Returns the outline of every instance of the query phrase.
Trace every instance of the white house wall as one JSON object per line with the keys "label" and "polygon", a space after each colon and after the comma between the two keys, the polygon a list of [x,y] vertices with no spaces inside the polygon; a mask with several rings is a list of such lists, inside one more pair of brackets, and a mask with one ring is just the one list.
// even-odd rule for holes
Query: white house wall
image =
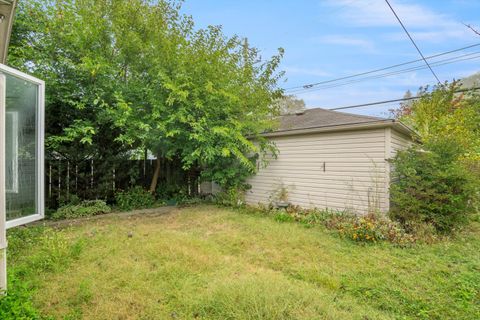
{"label": "white house wall", "polygon": [[288,200],[293,204],[305,207],[327,208],[337,210],[347,210],[359,213],[365,213],[376,208],[386,212],[388,208],[388,176],[387,162],[389,150],[386,145],[388,131],[384,128],[375,129],[274,137],[273,139],[279,150],[278,158],[270,160],[268,166],[259,170],[258,174],[249,179],[248,183],[253,187],[245,193],[247,204],[256,205],[260,203],[267,204],[272,201],[272,194],[283,184],[289,192]]}

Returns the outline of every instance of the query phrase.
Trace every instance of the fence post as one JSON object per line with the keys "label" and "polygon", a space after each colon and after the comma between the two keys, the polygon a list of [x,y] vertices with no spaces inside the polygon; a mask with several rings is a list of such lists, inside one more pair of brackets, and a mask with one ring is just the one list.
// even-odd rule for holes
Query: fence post
{"label": "fence post", "polygon": [[67,162],[67,176],[66,183],[67,195],[66,193],[67,202],[69,199],[69,194],[70,190],[69,192],[70,178],[70,164],[68,159]]}
{"label": "fence post", "polygon": [[93,189],[94,179],[94,170],[93,163],[93,159],[91,159],[91,184],[90,182],[91,186],[91,189]]}
{"label": "fence post", "polygon": [[49,200],[51,199],[52,195],[52,166],[50,162],[49,164]]}
{"label": "fence post", "polygon": [[61,194],[61,159],[59,159],[58,168],[58,173],[57,171],[58,175],[58,199],[60,202]]}
{"label": "fence post", "polygon": [[77,197],[78,195],[78,164],[76,164],[75,167],[75,190]]}

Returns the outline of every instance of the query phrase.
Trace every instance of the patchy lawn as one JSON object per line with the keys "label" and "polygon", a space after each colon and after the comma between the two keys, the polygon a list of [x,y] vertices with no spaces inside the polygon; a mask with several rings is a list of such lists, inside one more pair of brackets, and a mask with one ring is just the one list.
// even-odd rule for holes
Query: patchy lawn
{"label": "patchy lawn", "polygon": [[406,249],[396,248],[388,244],[360,246],[320,227],[309,229],[294,223],[279,223],[268,217],[244,214],[227,209],[210,206],[174,209],[167,214],[120,215],[91,220],[53,230],[38,227],[16,230],[10,236],[10,268],[34,290],[34,305],[45,315],[61,319],[363,319],[480,319],[480,231],[478,226],[452,241]]}

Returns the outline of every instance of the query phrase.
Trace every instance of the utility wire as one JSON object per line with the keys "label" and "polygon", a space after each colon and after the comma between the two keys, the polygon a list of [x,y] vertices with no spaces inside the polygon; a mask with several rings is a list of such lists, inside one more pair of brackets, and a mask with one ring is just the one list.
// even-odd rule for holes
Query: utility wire
{"label": "utility wire", "polygon": [[[339,83],[335,83],[314,87],[316,88],[304,89],[298,89],[294,91],[288,92],[291,94],[300,94],[308,92],[312,92],[321,90],[326,89],[338,87],[360,82],[369,80],[382,78],[400,74],[407,73],[418,70],[426,69],[428,67],[421,65],[423,66],[417,66],[390,72],[351,80]],[[432,66],[441,66],[459,62],[464,61],[478,59],[480,58],[480,52],[474,52],[459,56],[458,56],[441,60],[432,63]]]}
{"label": "utility wire", "polygon": [[407,35],[413,44],[425,63],[428,67],[433,75],[437,80],[438,84],[439,83],[441,82],[438,77],[435,73],[419,48],[413,39],[401,20],[391,5],[388,0],[385,0],[385,1],[388,5],[400,24]]}
{"label": "utility wire", "polygon": [[[397,99],[387,100],[381,101],[368,103],[355,105],[340,107],[332,108],[327,109],[329,110],[340,110],[357,108],[369,106],[378,105],[395,102],[400,102],[405,101],[414,100],[418,99],[422,97],[422,95],[418,96],[410,97]],[[454,91],[454,93],[460,93],[477,90],[480,90],[480,87],[475,87],[471,88],[461,89]]]}
{"label": "utility wire", "polygon": [[[351,84],[369,80],[382,78],[400,74],[407,73],[418,70],[426,69],[426,66],[417,66],[386,73],[380,74],[362,78],[350,80],[345,82],[327,85],[316,87],[312,89],[300,89],[296,91],[290,93],[294,94],[298,94],[317,91],[325,89],[334,88]],[[474,52],[462,56],[456,57],[451,58],[438,61],[432,64],[432,66],[441,66],[463,61],[476,59],[480,58],[479,52]],[[465,58],[470,55],[471,57]],[[477,55],[473,57],[472,55]]]}
{"label": "utility wire", "polygon": [[[393,65],[360,73],[355,74],[341,77],[324,81],[297,86],[286,88],[283,90],[288,91],[298,89],[306,89],[314,87],[320,85],[339,81],[357,77],[370,74],[395,68],[406,65],[411,64],[418,62],[423,61],[423,59],[414,60]],[[431,59],[442,56],[461,51],[479,46],[480,46],[480,43],[476,43],[471,45],[441,53],[425,57],[427,59]]]}

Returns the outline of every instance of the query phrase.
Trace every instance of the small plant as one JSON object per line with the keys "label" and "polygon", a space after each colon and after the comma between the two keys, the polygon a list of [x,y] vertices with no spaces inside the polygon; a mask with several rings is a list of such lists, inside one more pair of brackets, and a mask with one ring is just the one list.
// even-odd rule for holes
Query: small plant
{"label": "small plant", "polygon": [[100,200],[86,200],[76,204],[70,204],[60,207],[57,211],[52,214],[52,218],[56,220],[63,219],[71,219],[75,218],[92,216],[101,214],[110,213],[111,209],[104,201]]}
{"label": "small plant", "polygon": [[245,205],[245,198],[244,191],[240,189],[233,187],[218,193],[215,196],[215,203],[219,205],[235,207],[241,207]]}
{"label": "small plant", "polygon": [[385,236],[381,229],[379,224],[379,220],[375,218],[375,216],[371,215],[354,219],[350,225],[349,223],[346,227],[339,230],[342,234],[357,242],[379,242],[377,241],[385,240]]}
{"label": "small plant", "polygon": [[[281,222],[291,222],[295,221],[303,224],[307,227],[311,227],[320,225],[337,232],[343,237],[350,239],[356,242],[369,243],[375,243],[381,241],[387,241],[401,247],[408,246],[416,242],[431,242],[433,241],[429,234],[407,232],[400,223],[391,220],[387,217],[381,214],[371,213],[365,216],[359,216],[347,211],[338,211],[326,209],[321,210],[317,209],[305,209],[298,206],[289,205],[285,210],[280,210],[265,206],[249,209],[257,212],[259,211],[266,214],[273,214],[274,220]],[[420,226],[415,227],[419,230]]]}
{"label": "small plant", "polygon": [[139,186],[137,186],[127,191],[118,192],[115,196],[115,199],[117,207],[122,210],[129,211],[127,210],[146,208],[151,207],[155,203],[155,199],[153,195],[146,190]]}
{"label": "small plant", "polygon": [[287,212],[283,210],[278,210],[274,215],[274,220],[278,222],[294,222],[295,220],[295,218]]}

